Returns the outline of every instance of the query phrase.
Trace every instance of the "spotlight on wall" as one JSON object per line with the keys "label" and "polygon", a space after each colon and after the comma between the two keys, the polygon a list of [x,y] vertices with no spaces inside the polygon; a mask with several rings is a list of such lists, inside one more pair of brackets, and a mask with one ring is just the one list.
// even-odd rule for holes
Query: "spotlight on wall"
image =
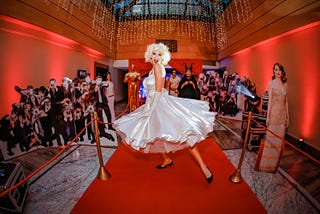
{"label": "spotlight on wall", "polygon": [[301,138],[300,137],[297,141],[297,146],[298,148],[302,148],[304,144],[304,140]]}

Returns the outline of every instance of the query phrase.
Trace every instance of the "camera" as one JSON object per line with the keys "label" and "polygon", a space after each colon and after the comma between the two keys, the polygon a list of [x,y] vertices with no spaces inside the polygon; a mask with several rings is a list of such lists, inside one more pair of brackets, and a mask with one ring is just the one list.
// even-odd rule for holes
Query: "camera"
{"label": "camera", "polygon": [[94,106],[93,105],[89,105],[88,107],[88,111],[91,113],[94,112]]}

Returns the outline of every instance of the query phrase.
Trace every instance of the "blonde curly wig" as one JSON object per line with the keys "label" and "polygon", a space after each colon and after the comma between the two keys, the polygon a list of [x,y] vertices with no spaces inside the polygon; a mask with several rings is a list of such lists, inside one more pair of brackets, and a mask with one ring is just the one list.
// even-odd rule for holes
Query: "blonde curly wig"
{"label": "blonde curly wig", "polygon": [[145,56],[145,61],[147,62],[151,62],[152,58],[152,51],[155,50],[159,50],[162,55],[162,59],[161,63],[164,65],[168,65],[166,64],[170,61],[171,57],[168,47],[162,43],[155,43],[147,46],[147,49],[144,56]]}

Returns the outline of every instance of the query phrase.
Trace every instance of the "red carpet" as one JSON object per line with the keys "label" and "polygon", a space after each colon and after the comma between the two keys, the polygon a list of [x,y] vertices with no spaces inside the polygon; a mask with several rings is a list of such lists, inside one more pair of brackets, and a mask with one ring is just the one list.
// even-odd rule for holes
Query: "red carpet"
{"label": "red carpet", "polygon": [[249,187],[246,183],[236,184],[230,182],[229,177],[235,170],[235,169],[224,154],[212,139],[208,139],[198,145],[203,158],[208,166],[214,174],[214,180],[211,184],[207,184],[203,175],[188,150],[179,151],[171,155],[174,161],[173,167],[160,170],[154,167],[162,162],[159,154],[146,154],[135,152],[123,144],[120,145],[117,150],[107,163],[106,167],[112,176],[106,181],[102,181],[95,179],[80,199],[73,209],[71,213],[106,213],[110,214],[114,213],[118,214],[137,213],[143,214],[166,213],[174,214],[187,213],[199,214],[226,213],[267,213]]}

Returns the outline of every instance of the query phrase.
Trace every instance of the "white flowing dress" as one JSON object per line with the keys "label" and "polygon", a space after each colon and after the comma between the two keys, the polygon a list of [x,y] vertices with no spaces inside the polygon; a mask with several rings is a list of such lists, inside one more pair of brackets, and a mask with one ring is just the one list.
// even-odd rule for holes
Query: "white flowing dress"
{"label": "white flowing dress", "polygon": [[[120,118],[115,121],[115,127],[119,134],[126,143],[136,150],[145,152],[146,153],[167,153],[172,152],[193,146],[197,143],[205,139],[208,133],[212,131],[216,113],[209,111],[209,106],[206,101],[170,96],[164,87],[156,107],[151,110],[151,105],[153,101],[153,97],[155,92],[155,79],[153,70],[151,70],[148,77],[143,82],[144,86],[148,91],[148,95],[145,104],[141,106],[134,111]],[[163,71],[161,76],[165,77],[165,71]]]}

